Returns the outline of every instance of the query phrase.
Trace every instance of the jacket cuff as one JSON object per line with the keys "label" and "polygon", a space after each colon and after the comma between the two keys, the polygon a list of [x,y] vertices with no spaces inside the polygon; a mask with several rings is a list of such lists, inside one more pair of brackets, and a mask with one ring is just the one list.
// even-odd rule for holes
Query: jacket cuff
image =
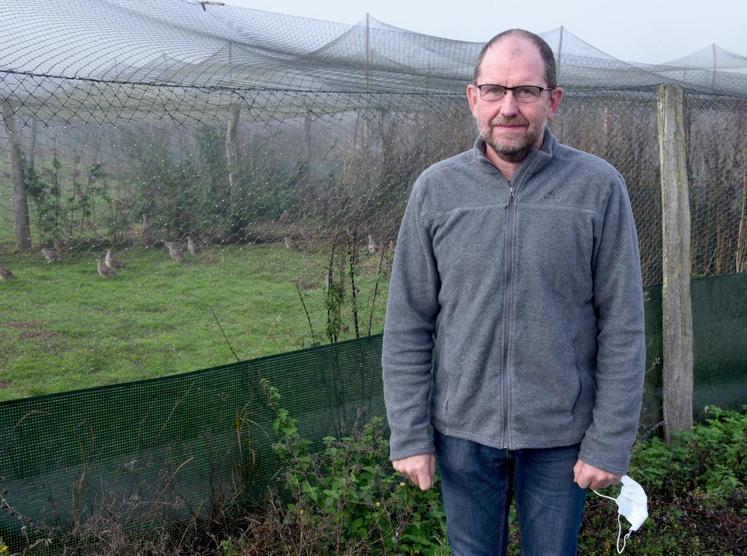
{"label": "jacket cuff", "polygon": [[397,441],[395,436],[390,437],[390,461],[393,461],[416,455],[436,453],[431,433],[427,439],[422,439],[413,441],[401,440]]}
{"label": "jacket cuff", "polygon": [[622,450],[618,448],[607,447],[601,446],[588,439],[584,439],[581,444],[578,458],[584,462],[605,471],[619,475],[623,475],[627,473],[630,459],[630,449],[626,450]]}

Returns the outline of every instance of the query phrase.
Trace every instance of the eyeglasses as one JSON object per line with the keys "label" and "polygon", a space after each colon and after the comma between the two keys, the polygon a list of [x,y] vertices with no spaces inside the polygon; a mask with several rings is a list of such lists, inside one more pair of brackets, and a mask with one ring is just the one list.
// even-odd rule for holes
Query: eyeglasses
{"label": "eyeglasses", "polygon": [[543,91],[553,89],[553,87],[545,88],[539,86],[525,85],[521,85],[513,87],[507,87],[496,84],[482,84],[476,86],[482,99],[487,102],[497,102],[503,100],[506,95],[507,91],[512,91],[516,102],[524,104],[535,103],[538,101]]}

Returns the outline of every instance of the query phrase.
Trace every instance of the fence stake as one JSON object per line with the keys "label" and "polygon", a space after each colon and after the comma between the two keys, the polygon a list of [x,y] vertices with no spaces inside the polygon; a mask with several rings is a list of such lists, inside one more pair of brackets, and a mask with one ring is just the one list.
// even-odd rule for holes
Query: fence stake
{"label": "fence stake", "polygon": [[13,193],[11,199],[11,208],[13,216],[16,251],[21,252],[31,250],[31,240],[27,194],[23,155],[15,124],[15,115],[8,101],[2,103],[2,117],[5,126],[10,148],[11,178],[13,186]]}
{"label": "fence stake", "polygon": [[660,85],[658,91],[658,131],[659,139],[662,206],[663,281],[662,294],[663,334],[663,408],[665,438],[668,442],[675,431],[691,429],[693,418],[693,379],[692,316],[690,290],[691,259],[690,254],[690,215],[683,110],[683,91],[681,87],[672,85]]}
{"label": "fence stake", "polygon": [[736,258],[735,264],[736,272],[747,272],[747,262],[745,262],[745,239],[747,239],[747,149],[745,149],[744,154],[745,165],[742,188],[742,192],[741,211],[739,223],[738,234]]}
{"label": "fence stake", "polygon": [[225,148],[226,158],[228,170],[228,179],[230,195],[231,211],[231,216],[235,217],[239,211],[238,206],[239,205],[238,167],[239,152],[238,145],[238,130],[241,108],[238,102],[230,105],[226,129]]}

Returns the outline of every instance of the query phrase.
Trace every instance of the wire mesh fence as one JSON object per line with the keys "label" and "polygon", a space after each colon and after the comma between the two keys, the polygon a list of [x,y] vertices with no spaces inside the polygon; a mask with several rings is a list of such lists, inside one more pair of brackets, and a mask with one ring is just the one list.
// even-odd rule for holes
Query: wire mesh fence
{"label": "wire mesh fence", "polygon": [[[265,387],[268,383],[280,392],[280,406],[298,420],[299,433],[319,447],[326,435],[345,436],[372,417],[384,415],[380,360],[382,336],[378,335],[156,379],[0,402],[0,534],[17,551],[44,539],[53,540],[51,553],[86,553],[86,542],[113,547],[117,542],[125,554],[132,550],[130,535],[138,531],[173,530],[175,524],[189,522],[188,534],[194,535],[207,523],[219,523],[225,513],[239,507],[241,512],[264,501],[260,494],[279,477],[279,461],[272,447],[278,438],[272,424],[276,414]],[[743,369],[747,351],[747,307],[733,302],[747,297],[747,273],[693,280],[696,361],[694,409],[701,414],[706,406],[739,407],[747,382]],[[656,431],[661,420],[661,375],[655,371],[662,352],[661,287],[646,289],[647,376],[639,433],[644,438]]]}
{"label": "wire mesh fence", "polygon": [[[463,92],[481,45],[420,35],[371,19],[352,26],[184,0],[107,0],[52,3],[40,0],[5,0],[0,22],[0,267],[16,276],[0,286],[0,401],[180,372],[381,332],[389,260],[410,185],[427,165],[471,147],[477,133]],[[542,34],[555,51],[566,96],[551,129],[563,143],[600,155],[619,169],[627,183],[638,228],[645,286],[661,284],[661,206],[656,86],[674,83],[684,87],[694,275],[722,276],[717,294],[699,285],[722,317],[706,312],[707,301],[695,304],[696,364],[706,367],[709,384],[696,403],[719,401],[715,385],[726,375],[733,385],[743,357],[743,282],[724,275],[744,272],[747,259],[747,59],[716,47],[659,67],[612,59],[562,28]],[[67,424],[70,442],[48,463],[57,469],[28,470],[22,458],[34,456],[34,423],[50,423],[56,397],[4,403],[5,446],[15,445],[12,473],[5,471],[17,499],[44,497],[46,476],[73,481],[89,470],[118,480],[134,510],[144,484],[157,484],[161,470],[173,472],[193,454],[201,457],[194,479],[202,489],[214,471],[230,482],[241,444],[234,442],[236,412],[252,400],[245,369],[262,368],[299,407],[308,427],[324,422],[326,432],[340,403],[331,398],[350,387],[376,392],[378,340],[365,340],[365,358],[350,346],[354,376],[333,377],[322,386],[310,378],[333,369],[318,350],[305,357],[306,390],[290,388],[296,363],[247,363],[232,377],[205,374],[195,391],[188,375],[163,382],[78,395],[79,410]],[[115,393],[132,407],[132,446],[121,444],[106,427],[92,436],[93,410]],[[649,340],[648,424],[656,425],[659,408],[656,370],[661,349],[655,334]],[[190,421],[186,407],[229,408],[220,423]],[[219,464],[203,457],[217,446],[227,455]],[[192,488],[184,469],[179,481],[165,489]],[[172,498],[187,506],[205,493],[201,492]],[[139,430],[158,446],[137,445]],[[138,483],[136,467],[155,480]],[[210,387],[216,376],[231,384]],[[81,498],[76,516],[89,511]],[[343,423],[353,407],[343,404]],[[174,415],[189,421],[180,429]],[[650,324],[662,320],[649,310]]]}
{"label": "wire mesh fence", "polygon": [[[240,343],[249,327],[265,329],[239,348],[244,358],[380,331],[386,290],[387,265],[410,185],[425,166],[470,147],[476,132],[463,92],[481,45],[420,35],[370,19],[353,26],[183,0],[69,2],[51,5],[40,0],[10,0],[4,3],[0,34],[0,265],[18,279],[1,291],[8,317],[0,329],[0,364],[9,371],[0,381],[0,399],[51,392],[80,383],[77,369],[90,368],[91,384],[153,376],[229,362],[234,358],[226,343]],[[747,60],[716,47],[662,66],[629,63],[610,57],[562,28],[542,34],[555,51],[566,97],[551,127],[562,142],[608,159],[625,176],[638,226],[645,286],[661,283],[661,212],[656,87],[669,82],[684,86],[692,226],[692,269],[697,277],[742,272],[747,256]],[[290,295],[282,310],[268,303],[275,293],[259,293],[251,311],[278,317],[257,325],[242,314],[250,309],[235,302],[241,280],[251,281],[265,270],[273,270],[274,284]],[[159,329],[172,357],[146,358],[147,349],[115,348],[105,337],[132,338]],[[64,378],[55,385],[41,369],[29,373],[29,361],[44,358]],[[179,315],[199,325],[178,337]]]}
{"label": "wire mesh fence", "polygon": [[[370,19],[353,26],[183,0],[73,2],[50,5],[40,0],[6,1],[0,31],[0,264],[16,276],[15,284],[2,290],[9,316],[0,330],[0,364],[9,370],[0,381],[0,400],[89,384],[78,377],[80,367],[90,369],[90,384],[148,377],[229,362],[235,358],[225,344],[231,339],[245,358],[381,331],[388,262],[410,185],[425,166],[470,147],[476,132],[463,92],[481,45],[420,35]],[[747,110],[745,58],[716,48],[659,67],[615,60],[561,28],[542,34],[554,49],[566,97],[551,127],[562,142],[606,158],[625,176],[638,226],[645,286],[661,283],[661,212],[656,87],[664,82],[684,86],[693,238],[691,259],[695,276],[721,275],[743,270],[747,253]],[[258,325],[243,314],[251,309],[234,302],[240,281],[274,268],[275,284],[289,294],[282,310],[266,304],[275,293],[260,293],[250,311],[275,315]],[[160,350],[118,348],[104,337],[145,335],[155,329],[174,357],[149,358],[141,353]],[[178,338],[179,314],[197,324],[201,347],[189,338]],[[61,371],[56,384],[41,369],[29,373],[29,360],[42,358]],[[265,329],[241,345],[250,327]],[[106,250],[115,267],[108,271]]]}
{"label": "wire mesh fence", "polygon": [[[131,552],[125,537],[135,531],[170,530],[179,521],[199,520],[207,524],[239,505],[245,510],[264,501],[262,495],[281,470],[272,444],[279,440],[272,427],[276,412],[266,384],[279,391],[281,407],[298,420],[299,433],[319,448],[325,435],[350,435],[356,426],[384,413],[380,365],[381,335],[157,379],[9,401],[0,405],[0,536],[18,551],[42,539],[55,540],[51,553],[91,554],[97,552],[85,544],[106,537],[123,539],[122,552]],[[33,553],[45,553],[42,544]]]}

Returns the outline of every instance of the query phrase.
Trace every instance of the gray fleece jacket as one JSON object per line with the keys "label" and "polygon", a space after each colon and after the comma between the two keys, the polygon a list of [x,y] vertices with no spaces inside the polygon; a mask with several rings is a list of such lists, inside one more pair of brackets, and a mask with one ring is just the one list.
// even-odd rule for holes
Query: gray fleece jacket
{"label": "gray fleece jacket", "polygon": [[613,167],[598,157],[562,145],[546,130],[541,150],[531,152],[509,184],[484,155],[485,143],[479,139],[473,149],[431,166],[415,182],[399,232],[390,285],[382,357],[385,401],[391,432],[391,460],[433,451],[432,427],[444,434],[506,449],[557,447],[581,443],[579,458],[592,465],[620,475],[627,470],[630,449],[636,436],[645,370],[645,349],[643,301],[637,235],[623,178]]}

